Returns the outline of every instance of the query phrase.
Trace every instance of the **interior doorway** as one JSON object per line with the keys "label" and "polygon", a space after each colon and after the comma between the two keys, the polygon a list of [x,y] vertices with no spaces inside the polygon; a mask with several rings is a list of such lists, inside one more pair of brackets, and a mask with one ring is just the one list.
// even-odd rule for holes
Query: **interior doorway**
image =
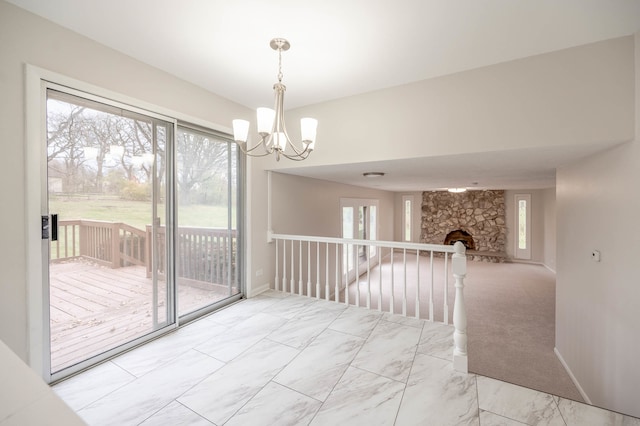
{"label": "interior doorway", "polygon": [[[341,210],[342,238],[358,240],[376,240],[378,235],[378,227],[379,201],[374,199],[357,199],[345,198],[340,200]],[[360,275],[366,271],[368,267],[378,264],[379,260],[379,251],[377,247],[354,243],[352,244],[347,244],[343,252],[343,284],[347,285],[352,282]]]}

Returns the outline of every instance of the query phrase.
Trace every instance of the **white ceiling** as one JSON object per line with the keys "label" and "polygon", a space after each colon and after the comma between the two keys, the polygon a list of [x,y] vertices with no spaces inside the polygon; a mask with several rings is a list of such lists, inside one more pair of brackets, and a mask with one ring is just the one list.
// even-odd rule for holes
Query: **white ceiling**
{"label": "white ceiling", "polygon": [[[272,88],[277,72],[277,55],[268,45],[273,37],[285,37],[291,42],[291,49],[283,54],[283,81],[287,86],[285,106],[292,108],[593,42],[631,34],[640,29],[640,0],[256,0],[7,0],[12,3],[160,69],[251,108],[273,104]],[[593,152],[604,147],[587,147],[583,150],[514,152],[497,155],[442,157],[429,160],[429,168],[410,160],[375,164],[291,169],[303,175],[393,190],[426,189],[453,186],[453,164],[463,162],[469,166],[463,187],[478,180],[480,187],[553,187],[556,166]],[[361,170],[375,166],[388,174],[377,182],[361,182]]]}

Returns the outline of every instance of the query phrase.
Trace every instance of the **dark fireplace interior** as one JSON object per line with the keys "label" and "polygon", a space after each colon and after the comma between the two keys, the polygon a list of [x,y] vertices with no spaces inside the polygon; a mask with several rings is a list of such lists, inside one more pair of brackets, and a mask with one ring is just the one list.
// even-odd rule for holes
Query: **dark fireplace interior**
{"label": "dark fireplace interior", "polygon": [[476,250],[475,243],[472,236],[467,232],[459,229],[450,232],[446,235],[443,245],[454,245],[458,241],[463,243],[467,250]]}

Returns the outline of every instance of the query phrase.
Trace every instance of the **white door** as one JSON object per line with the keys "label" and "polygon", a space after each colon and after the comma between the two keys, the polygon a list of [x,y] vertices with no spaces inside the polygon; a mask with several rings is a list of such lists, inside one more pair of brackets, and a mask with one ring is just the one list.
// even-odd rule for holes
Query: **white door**
{"label": "white door", "polygon": [[[366,199],[341,199],[341,210],[342,238],[360,240],[376,240],[378,232],[378,200]],[[366,272],[367,267],[372,267],[378,263],[379,259],[378,247],[355,243],[353,244],[347,244],[343,251],[343,276],[344,284],[354,281],[356,276]]]}

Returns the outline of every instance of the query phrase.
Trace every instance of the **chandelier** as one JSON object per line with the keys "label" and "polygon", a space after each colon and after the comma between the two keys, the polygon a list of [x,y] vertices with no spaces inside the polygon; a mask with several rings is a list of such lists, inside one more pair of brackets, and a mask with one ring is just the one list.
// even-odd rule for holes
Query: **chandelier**
{"label": "chandelier", "polygon": [[[249,148],[248,141],[249,121],[238,119],[233,120],[234,140],[246,155],[255,156],[265,156],[275,153],[277,162],[283,156],[289,159],[299,161],[306,159],[314,148],[316,136],[317,120],[312,118],[301,118],[301,144],[297,146],[290,139],[285,126],[283,102],[284,94],[286,88],[282,81],[282,51],[286,51],[290,48],[290,44],[286,39],[276,38],[270,41],[270,47],[278,52],[278,80],[273,87],[275,94],[275,109],[265,108],[257,108],[257,128],[260,140],[255,146]],[[289,146],[291,153],[285,152]]]}

